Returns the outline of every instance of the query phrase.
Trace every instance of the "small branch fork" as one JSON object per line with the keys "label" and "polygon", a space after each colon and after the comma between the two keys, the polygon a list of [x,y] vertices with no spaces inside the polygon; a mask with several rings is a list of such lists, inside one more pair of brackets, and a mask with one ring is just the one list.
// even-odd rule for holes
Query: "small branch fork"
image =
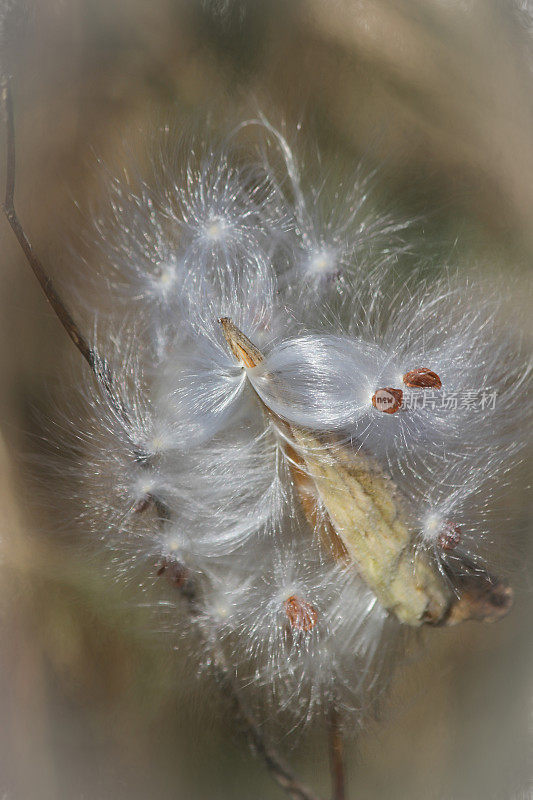
{"label": "small branch fork", "polygon": [[[116,407],[117,399],[113,389],[113,381],[109,369],[84,337],[69,311],[56,291],[52,282],[40,260],[35,253],[18,217],[14,206],[16,163],[14,117],[10,83],[8,77],[3,77],[0,86],[0,105],[5,119],[6,131],[6,181],[5,196],[2,208],[31,268],[52,308],[68,335],[87,363],[97,380],[102,382],[112,402]],[[223,654],[216,648],[215,661],[219,682],[232,699],[235,710],[244,723],[248,737],[256,753],[262,758],[275,781],[294,800],[321,800],[313,792],[297,779],[276,752],[266,741],[258,723],[231,677],[232,671],[225,662]],[[194,593],[189,586],[181,591],[188,603],[192,614],[197,615],[198,611]],[[332,800],[345,800],[339,776],[343,771],[335,766],[335,791]],[[337,733],[330,752],[335,751],[335,765],[342,763],[342,753]],[[121,413],[127,415],[127,409],[120,408]]]}

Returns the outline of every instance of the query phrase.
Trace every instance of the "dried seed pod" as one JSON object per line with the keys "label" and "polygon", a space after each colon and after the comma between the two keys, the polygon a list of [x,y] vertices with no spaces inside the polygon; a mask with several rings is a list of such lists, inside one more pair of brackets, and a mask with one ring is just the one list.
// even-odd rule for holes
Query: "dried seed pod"
{"label": "dried seed pod", "polygon": [[308,602],[295,595],[291,595],[284,603],[285,611],[291,625],[295,629],[301,631],[310,631],[316,626],[318,619],[318,615],[316,609]]}
{"label": "dried seed pod", "polygon": [[437,373],[427,368],[422,367],[411,370],[404,374],[403,381],[408,388],[427,388],[438,389],[442,388],[442,383],[440,378]]}
{"label": "dried seed pod", "polygon": [[[463,553],[458,560],[469,576],[468,591],[458,595],[455,589],[462,589],[465,584],[463,573],[450,575],[451,582],[444,581],[441,569],[436,567],[427,551],[416,546],[416,537],[404,517],[401,501],[386,474],[361,451],[353,450],[330,436],[318,436],[312,431],[283,421],[265,405],[265,410],[274,421],[282,437],[300,491],[308,491],[298,472],[310,477],[322,502],[328,523],[328,531],[338,537],[341,545],[337,550],[342,559],[347,556],[357,565],[358,572],[375,594],[382,606],[392,612],[400,622],[417,627],[423,624],[436,625],[452,625],[468,619],[493,621],[506,614],[512,604],[512,591],[500,580],[469,565],[468,559]],[[262,354],[230,320],[223,319],[224,334],[232,351],[243,364],[249,362],[254,366],[262,360]],[[285,610],[293,628],[309,630],[316,624],[317,616],[313,607],[293,595],[285,601]],[[376,391],[372,401],[376,408],[381,408],[378,399],[382,393],[390,395],[385,413],[393,413],[401,407],[403,393],[401,389],[385,388]],[[314,525],[314,505],[304,498],[302,505],[310,521]]]}
{"label": "dried seed pod", "polygon": [[392,414],[397,412],[401,408],[403,399],[403,391],[400,389],[385,387],[377,390],[372,397],[372,404],[376,409],[385,413]]}
{"label": "dried seed pod", "polygon": [[458,525],[450,521],[446,521],[438,536],[438,545],[444,550],[449,551],[454,549],[460,543],[461,537],[461,530]]}

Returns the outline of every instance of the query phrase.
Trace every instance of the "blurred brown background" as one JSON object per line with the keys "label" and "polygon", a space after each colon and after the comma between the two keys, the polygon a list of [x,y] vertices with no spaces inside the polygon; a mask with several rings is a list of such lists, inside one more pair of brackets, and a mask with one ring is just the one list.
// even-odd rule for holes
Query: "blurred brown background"
{"label": "blurred brown background", "polygon": [[[529,337],[527,288],[533,251],[533,40],[526,7],[503,0],[151,0],[47,0],[22,4],[4,33],[1,56],[14,74],[18,157],[18,211],[39,253],[60,285],[69,286],[68,244],[81,221],[73,200],[85,207],[103,191],[91,148],[110,164],[120,156],[122,141],[171,108],[178,128],[214,103],[232,118],[249,98],[274,120],[303,121],[304,136],[321,147],[325,168],[348,169],[363,155],[381,163],[381,180],[400,215],[426,213],[425,234],[437,252],[453,251],[466,270],[482,269],[495,287],[510,286],[511,300],[504,309],[505,320]],[[0,225],[0,509],[0,788],[9,800],[133,800],[156,797],[166,800],[273,800],[283,796],[240,738],[227,708],[206,676],[198,678],[185,649],[170,649],[170,639],[151,630],[151,617],[138,603],[134,586],[110,581],[109,557],[89,555],[73,532],[56,532],[64,504],[45,468],[33,465],[27,456],[41,450],[39,414],[53,418],[57,410],[49,390],[84,369],[44,301],[4,221]],[[350,798],[479,800],[527,797],[532,771],[530,730],[533,690],[526,470],[516,471],[506,500],[520,526],[507,534],[516,567],[517,600],[513,613],[496,627],[472,625],[427,636],[426,651],[400,672],[381,718],[359,734],[348,750]],[[292,759],[308,782],[327,794],[326,750],[319,731],[301,739]],[[36,481],[49,504],[36,501]]]}

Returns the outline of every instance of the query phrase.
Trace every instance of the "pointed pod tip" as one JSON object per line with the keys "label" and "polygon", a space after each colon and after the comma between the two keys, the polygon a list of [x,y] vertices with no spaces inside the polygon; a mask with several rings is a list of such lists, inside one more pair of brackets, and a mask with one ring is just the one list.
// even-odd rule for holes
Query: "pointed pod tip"
{"label": "pointed pod tip", "polygon": [[247,368],[252,368],[258,365],[263,359],[263,355],[260,351],[232,321],[229,317],[220,317],[219,322],[221,325],[224,336],[233,354],[242,365]]}

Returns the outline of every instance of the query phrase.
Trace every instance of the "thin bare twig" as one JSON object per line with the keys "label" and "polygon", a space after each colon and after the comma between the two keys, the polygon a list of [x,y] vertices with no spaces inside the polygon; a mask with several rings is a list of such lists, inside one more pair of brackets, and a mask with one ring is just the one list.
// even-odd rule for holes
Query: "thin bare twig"
{"label": "thin bare twig", "polygon": [[315,794],[293,774],[280,757],[274,748],[267,743],[257,721],[245,702],[240,691],[235,685],[231,677],[231,672],[224,663],[219,662],[217,653],[217,667],[220,671],[220,682],[231,698],[236,712],[245,725],[247,735],[254,750],[264,761],[272,777],[285,792],[294,800],[320,800],[319,796]]}
{"label": "thin bare twig", "polygon": [[[6,123],[6,181],[5,198],[2,206],[8,221],[45,295],[62,325],[98,380],[103,383],[113,404],[127,420],[128,415],[113,390],[113,379],[108,367],[89,344],[54,287],[53,283],[35,252],[18,218],[14,205],[16,166],[15,134],[12,95],[8,77],[4,78],[1,85],[0,100]],[[243,698],[231,675],[231,670],[226,663],[222,652],[216,647],[214,658],[219,682],[231,698],[236,712],[243,722],[253,748],[264,761],[274,779],[293,800],[321,800],[297,779],[272,747],[266,742],[259,725]],[[199,615],[196,594],[187,581],[180,589],[188,603],[191,614]],[[160,501],[155,502],[162,521],[168,517],[167,511]]]}
{"label": "thin bare twig", "polygon": [[[221,688],[231,701],[236,715],[244,724],[245,732],[254,751],[262,758],[275,781],[294,800],[320,800],[320,798],[298,779],[284,762],[274,748],[267,742],[258,722],[250,709],[233,677],[234,671],[228,663],[224,652],[218,643],[216,634],[208,620],[202,613],[194,583],[184,565],[175,563],[174,568],[165,560],[158,568],[157,574],[161,575],[166,573],[172,584],[176,586],[187,603],[191,617],[197,620],[198,628],[205,643],[210,650],[217,680]],[[156,502],[162,524],[171,517],[160,500]]]}
{"label": "thin bare twig", "polygon": [[329,729],[328,733],[329,745],[330,766],[332,785],[332,800],[345,800],[346,796],[346,786],[343,739],[339,713],[334,701],[331,705],[329,717]]}
{"label": "thin bare twig", "polygon": [[2,208],[31,268],[52,308],[68,335],[87,363],[96,379],[103,387],[112,406],[127,425],[130,420],[128,413],[114,389],[113,375],[107,361],[101,358],[82,333],[66,305],[57,292],[51,279],[37,255],[17,215],[14,204],[15,190],[16,164],[15,134],[13,104],[9,77],[3,77],[0,86],[0,101],[6,125],[6,181],[5,196]]}
{"label": "thin bare twig", "polygon": [[11,227],[25,255],[27,260],[55,313],[69,336],[89,365],[92,371],[96,373],[100,367],[98,356],[82,334],[69,311],[57,293],[51,280],[35,252],[18,218],[14,204],[16,159],[15,146],[15,135],[12,96],[9,81],[6,77],[2,84],[1,97],[6,125],[6,187],[3,209]]}

